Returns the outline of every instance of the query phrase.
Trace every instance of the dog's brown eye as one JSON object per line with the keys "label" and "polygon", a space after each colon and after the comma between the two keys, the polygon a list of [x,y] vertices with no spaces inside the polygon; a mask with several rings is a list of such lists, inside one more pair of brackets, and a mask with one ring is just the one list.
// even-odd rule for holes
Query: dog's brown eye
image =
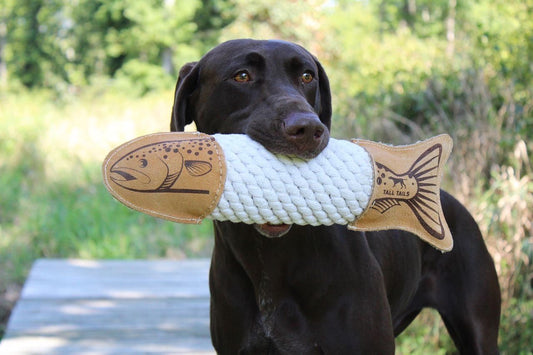
{"label": "dog's brown eye", "polygon": [[240,71],[234,76],[234,80],[238,82],[247,82],[251,80],[250,74],[246,71]]}
{"label": "dog's brown eye", "polygon": [[301,77],[301,78],[304,83],[309,83],[313,80],[313,76],[312,73],[308,72],[304,72]]}

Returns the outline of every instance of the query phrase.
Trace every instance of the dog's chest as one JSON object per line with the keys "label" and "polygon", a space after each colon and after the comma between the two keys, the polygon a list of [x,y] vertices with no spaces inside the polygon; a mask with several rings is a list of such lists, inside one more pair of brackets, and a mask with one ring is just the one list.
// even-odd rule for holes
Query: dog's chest
{"label": "dog's chest", "polygon": [[274,291],[270,277],[263,272],[258,286],[257,293],[257,302],[260,314],[261,322],[265,333],[267,337],[271,336],[275,321],[274,317],[276,308],[276,302],[274,301],[273,294]]}
{"label": "dog's chest", "polygon": [[277,269],[269,265],[261,270],[260,277],[256,286],[256,300],[259,311],[260,322],[266,337],[275,338],[284,337],[284,334],[291,334],[302,332],[308,336],[309,330],[308,318],[305,314],[304,307],[290,290],[294,288],[299,288],[301,282],[311,282],[311,280],[306,280],[299,278],[296,284],[293,284],[294,280],[289,281],[287,265],[278,265]]}

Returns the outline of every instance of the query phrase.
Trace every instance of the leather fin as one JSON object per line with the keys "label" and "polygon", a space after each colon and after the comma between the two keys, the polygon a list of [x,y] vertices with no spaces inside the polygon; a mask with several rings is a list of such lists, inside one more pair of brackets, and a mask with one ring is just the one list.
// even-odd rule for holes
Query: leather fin
{"label": "leather fin", "polygon": [[405,230],[413,233],[440,250],[445,251],[451,250],[453,246],[453,240],[448,226],[444,217],[440,200],[440,187],[444,166],[451,152],[453,144],[452,139],[447,135],[439,135],[428,140],[405,146],[392,146],[365,140],[353,140],[353,142],[365,148],[373,159],[374,169],[374,187],[368,206],[361,216],[349,225],[349,229],[366,231],[375,230],[398,229]]}

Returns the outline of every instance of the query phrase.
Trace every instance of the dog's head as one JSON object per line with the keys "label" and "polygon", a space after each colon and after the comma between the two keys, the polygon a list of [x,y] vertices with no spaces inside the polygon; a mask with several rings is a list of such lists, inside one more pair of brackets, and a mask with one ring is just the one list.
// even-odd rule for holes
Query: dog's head
{"label": "dog's head", "polygon": [[176,89],[171,121],[171,131],[182,131],[187,124],[195,122],[198,130],[205,133],[239,133],[246,134],[272,152],[310,158],[319,154],[328,144],[331,119],[331,97],[328,79],[319,61],[306,50],[300,46],[285,41],[259,41],[246,39],[225,42],[211,50],[198,62],[186,64],[180,71]]}

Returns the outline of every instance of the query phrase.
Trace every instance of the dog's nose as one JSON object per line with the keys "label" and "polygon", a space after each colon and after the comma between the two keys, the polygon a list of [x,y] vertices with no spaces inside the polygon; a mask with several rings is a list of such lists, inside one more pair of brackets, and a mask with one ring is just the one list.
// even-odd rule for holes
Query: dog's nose
{"label": "dog's nose", "polygon": [[311,141],[320,140],[324,131],[325,127],[318,118],[318,116],[312,113],[290,113],[283,121],[283,127],[285,135],[296,143],[301,143],[305,144]]}
{"label": "dog's nose", "polygon": [[318,147],[322,145],[323,136],[326,129],[325,125],[321,122],[316,114],[312,113],[302,113],[290,113],[283,121],[283,132],[287,140],[292,144],[297,147],[298,152],[303,155],[309,152],[315,152]]}
{"label": "dog's nose", "polygon": [[323,149],[319,148],[325,146],[323,140],[327,139],[324,134],[327,129],[315,113],[297,112],[288,115],[283,121],[283,132],[285,139],[295,147],[298,155],[305,156],[318,154]]}

